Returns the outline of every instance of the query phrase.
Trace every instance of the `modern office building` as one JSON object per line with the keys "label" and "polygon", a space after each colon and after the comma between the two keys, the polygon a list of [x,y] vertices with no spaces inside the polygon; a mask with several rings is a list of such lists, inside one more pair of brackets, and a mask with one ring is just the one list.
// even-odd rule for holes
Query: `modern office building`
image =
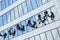
{"label": "modern office building", "polygon": [[60,0],[0,0],[0,40],[60,40]]}

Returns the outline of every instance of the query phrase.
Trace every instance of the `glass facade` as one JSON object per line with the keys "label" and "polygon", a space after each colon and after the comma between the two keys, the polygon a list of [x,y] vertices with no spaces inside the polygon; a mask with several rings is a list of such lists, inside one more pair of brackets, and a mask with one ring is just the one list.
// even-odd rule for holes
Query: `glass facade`
{"label": "glass facade", "polygon": [[[34,30],[45,26],[52,23],[57,21],[60,20],[60,18],[58,12],[56,8],[56,5],[54,5],[50,7],[46,9],[45,9],[42,11],[24,20],[20,22],[15,24],[8,28],[1,31],[0,34],[0,39],[3,40],[10,40],[24,34],[30,32]],[[51,1],[52,0],[26,0],[20,4],[7,12],[1,16],[0,17],[0,27],[1,27],[9,23],[10,22],[11,22],[17,19],[22,16],[23,16],[28,13],[41,6]],[[41,33],[25,39],[23,40],[60,40],[60,26],[56,28],[55,28],[51,30],[51,29],[46,31],[46,32]],[[1,11],[10,5],[17,1],[18,0],[3,0],[1,1],[0,2],[0,11]]]}
{"label": "glass facade", "polygon": [[[25,1],[17,6],[18,6],[12,9],[9,11],[7,13],[3,14],[1,17],[3,17],[3,15],[5,15],[6,22],[5,20],[3,20],[3,18],[1,20],[3,20],[3,22],[2,22],[2,27],[3,25],[8,23],[20,17],[23,15],[27,14],[28,12],[31,12],[33,10],[43,5],[43,4],[45,4],[46,2],[50,2],[48,0],[46,2],[44,2],[45,0],[43,1],[42,0],[25,0]],[[3,2],[6,2],[4,1],[2,2],[3,5],[2,5],[2,9],[4,9],[6,5],[7,6],[8,4],[9,3],[10,6],[13,2],[15,2],[15,0],[8,0],[9,2],[7,3],[6,4],[4,3]],[[7,23],[4,23],[4,21]],[[5,4],[5,6],[3,6]],[[7,1],[7,0],[6,0]],[[44,3],[43,3],[44,2]],[[1,6],[1,5],[0,5]],[[53,11],[53,10],[52,10]],[[56,10],[55,10],[56,11]]]}
{"label": "glass facade", "polygon": [[1,0],[0,3],[0,11],[1,11],[6,8],[18,0]]}
{"label": "glass facade", "polygon": [[[56,14],[57,11],[56,11],[56,7],[54,6],[47,9],[41,12],[40,12],[39,13],[19,23],[18,23],[10,27],[10,28],[8,28],[2,31],[2,32],[0,32],[0,35],[2,38],[3,36],[1,36],[1,33],[4,33],[7,36],[4,36],[5,37],[4,40],[9,40],[16,37],[31,31],[35,29],[40,28],[51,23],[56,21],[59,20],[59,16],[58,13]],[[48,40],[60,40],[59,35],[60,35],[60,29],[59,28],[47,32],[44,32],[44,33],[38,35],[33,37],[29,38],[25,40],[47,40],[48,39]],[[4,18],[4,21],[3,21],[4,24],[6,23],[6,18],[4,18],[3,18],[8,16],[9,18],[8,22],[10,21],[11,18],[13,21],[15,18],[14,17],[15,15],[14,14],[11,14],[11,12],[14,13],[15,10],[12,10],[7,13],[6,15],[3,15],[3,17],[0,17],[0,19],[3,19]],[[0,24],[2,25],[2,20],[0,20],[1,22]],[[46,14],[45,13],[48,13],[48,15],[46,16]],[[45,17],[48,17],[45,19]],[[54,16],[52,17],[52,15]],[[57,37],[57,39],[55,39]],[[15,14],[18,15],[18,14]],[[18,17],[18,16],[15,16]],[[50,15],[48,16],[48,15]],[[41,16],[41,18],[40,17]],[[59,30],[57,31],[57,30]],[[55,8],[55,9],[54,8]],[[13,16],[12,15],[13,15]],[[57,17],[58,17],[58,18]],[[57,18],[57,19],[56,19]]]}
{"label": "glass facade", "polygon": [[60,32],[58,28],[54,28],[56,29],[50,30],[49,31],[36,35],[26,39],[24,40],[60,40],[60,38],[59,34],[60,36],[59,32]]}

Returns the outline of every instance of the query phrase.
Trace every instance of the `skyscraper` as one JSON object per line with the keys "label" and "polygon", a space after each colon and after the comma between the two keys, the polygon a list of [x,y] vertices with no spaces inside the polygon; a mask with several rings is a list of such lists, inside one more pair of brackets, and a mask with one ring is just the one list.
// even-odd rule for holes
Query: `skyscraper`
{"label": "skyscraper", "polygon": [[60,0],[1,0],[0,3],[0,40],[60,40],[60,2],[59,4]]}

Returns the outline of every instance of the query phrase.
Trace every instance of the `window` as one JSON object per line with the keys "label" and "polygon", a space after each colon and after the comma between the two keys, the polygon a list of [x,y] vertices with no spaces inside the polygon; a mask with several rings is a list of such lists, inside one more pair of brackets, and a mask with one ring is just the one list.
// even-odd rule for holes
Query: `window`
{"label": "window", "polygon": [[44,4],[49,0],[42,0],[42,3]]}
{"label": "window", "polygon": [[22,23],[21,21],[21,25],[25,27],[24,28],[25,31],[22,32],[25,33],[27,32],[26,24],[24,20]]}
{"label": "window", "polygon": [[22,16],[23,14],[22,6],[20,4],[18,7],[19,15]]}
{"label": "window", "polygon": [[3,16],[3,24],[6,24],[7,22],[7,15],[5,13]]}
{"label": "window", "polygon": [[38,19],[38,15],[35,15],[35,18],[37,23],[37,27],[41,27],[41,25],[39,23]]}
{"label": "window", "polygon": [[[43,19],[44,16],[44,12],[41,12],[35,16],[38,27],[41,27],[44,24],[41,22],[41,19]],[[38,17],[40,15],[41,17],[40,18]],[[42,18],[40,19],[40,18]]]}
{"label": "window", "polygon": [[34,29],[37,28],[37,24],[35,23],[37,23],[34,15],[32,18],[31,16],[31,24],[33,25],[30,27]]}
{"label": "window", "polygon": [[26,39],[24,40],[28,40],[30,39]]}
{"label": "window", "polygon": [[[51,15],[50,11],[51,13],[51,9],[46,10],[48,11],[49,16]],[[50,19],[52,18],[48,17],[48,21],[49,23],[53,21]]]}
{"label": "window", "polygon": [[12,37],[14,37],[18,36],[16,27],[14,26],[16,25],[11,26],[13,27],[13,31],[15,31],[15,35]]}
{"label": "window", "polygon": [[31,1],[30,0],[26,0],[26,1],[27,6],[29,13],[32,9]]}
{"label": "window", "polygon": [[36,0],[39,7],[40,6],[42,5],[42,0]]}
{"label": "window", "polygon": [[1,10],[1,1],[0,3],[0,12]]}
{"label": "window", "polygon": [[36,37],[35,35],[35,40],[41,40],[39,35],[37,35]]}
{"label": "window", "polygon": [[41,40],[47,40],[46,37],[45,33],[44,33],[39,36],[41,36]]}
{"label": "window", "polygon": [[3,0],[1,1],[2,5],[2,11],[5,7],[5,0]]}
{"label": "window", "polygon": [[11,10],[10,16],[11,14],[11,20],[14,20],[15,19],[14,10]]}
{"label": "window", "polygon": [[13,0],[13,3],[17,1],[18,0]]}
{"label": "window", "polygon": [[15,18],[18,18],[19,17],[18,8],[16,7],[14,8]]}
{"label": "window", "polygon": [[0,16],[0,25],[1,27],[3,23],[2,20],[2,16]]}
{"label": "window", "polygon": [[47,31],[49,32],[46,32],[48,40],[53,40],[53,38],[51,32],[52,31]]}
{"label": "window", "polygon": [[52,35],[53,33],[54,40],[60,40],[60,38],[56,29],[54,30],[52,30]]}
{"label": "window", "polygon": [[10,5],[14,2],[12,0],[9,0],[9,5]]}
{"label": "window", "polygon": [[10,17],[11,19],[10,12],[11,11],[7,12],[7,22],[10,22],[11,21]]}
{"label": "window", "polygon": [[28,22],[29,19],[30,21],[30,18],[26,20],[26,24],[27,30],[28,32],[32,30],[33,29],[29,26],[27,26]]}
{"label": "window", "polygon": [[[22,34],[22,31],[19,30],[17,30],[17,27],[16,30],[17,30],[17,35],[21,35]],[[21,25],[20,25],[21,23],[19,23],[19,25],[21,27]],[[16,26],[15,27],[16,27]]]}
{"label": "window", "polygon": [[27,12],[27,7],[25,2],[23,3],[22,4],[24,14],[28,13]]}
{"label": "window", "polygon": [[37,8],[36,0],[31,0],[31,3],[33,4],[31,4],[33,8],[33,9]]}
{"label": "window", "polygon": [[9,1],[7,0],[5,0],[6,6],[7,8],[9,5]]}
{"label": "window", "polygon": [[30,40],[34,40],[34,37],[33,37],[31,38],[30,39]]}
{"label": "window", "polygon": [[[11,31],[11,33],[14,31],[13,26],[11,26],[10,28],[8,28],[8,31]],[[13,34],[11,34],[11,35],[9,34],[9,39],[11,39],[14,38]],[[8,32],[9,33],[9,32]]]}
{"label": "window", "polygon": [[40,13],[41,17],[44,17],[44,11],[43,11],[41,12]]}
{"label": "window", "polygon": [[31,17],[32,22],[33,21],[36,21],[35,16]]}
{"label": "window", "polygon": [[59,15],[57,11],[56,7],[53,7],[51,8],[53,13],[54,13],[55,17],[55,20],[58,20],[59,19]]}

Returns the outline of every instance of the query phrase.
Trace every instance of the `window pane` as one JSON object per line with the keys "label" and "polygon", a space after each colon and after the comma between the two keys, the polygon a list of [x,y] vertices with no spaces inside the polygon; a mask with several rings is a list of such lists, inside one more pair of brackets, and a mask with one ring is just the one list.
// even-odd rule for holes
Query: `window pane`
{"label": "window pane", "polygon": [[53,40],[52,36],[50,31],[46,32],[48,40]]}
{"label": "window pane", "polygon": [[[51,9],[46,10],[48,11],[49,16],[51,15],[50,11],[51,13]],[[48,17],[48,21],[49,23],[53,21],[50,19],[52,18]]]}
{"label": "window pane", "polygon": [[30,39],[30,40],[34,40],[34,37],[33,37],[31,38]]}
{"label": "window pane", "polygon": [[32,16],[31,19],[32,21],[36,21],[35,16]]}
{"label": "window pane", "polygon": [[22,5],[24,13],[25,15],[27,12],[27,7],[25,2],[23,3],[22,4]]}
{"label": "window pane", "polygon": [[35,40],[40,40],[40,36],[38,34],[36,37],[35,35]]}
{"label": "window pane", "polygon": [[8,0],[5,0],[6,6],[7,8],[9,4],[7,3],[9,3]]}
{"label": "window pane", "polygon": [[10,10],[7,14],[7,22],[10,22],[11,18],[10,20],[11,17],[10,16]]}
{"label": "window pane", "polygon": [[13,3],[17,1],[18,0],[13,0]]}
{"label": "window pane", "polygon": [[2,0],[2,11],[5,7],[5,0]]}
{"label": "window pane", "polygon": [[56,7],[53,7],[51,8],[53,13],[54,13],[55,17],[55,20],[58,20],[59,19],[59,15],[57,11]]}
{"label": "window pane", "polygon": [[32,9],[31,1],[30,0],[26,0],[28,11],[31,11]]}
{"label": "window pane", "polygon": [[11,5],[13,3],[12,0],[9,0],[9,5]]}
{"label": "window pane", "polygon": [[40,6],[42,5],[42,0],[36,0],[39,7]]}
{"label": "window pane", "polygon": [[[35,19],[35,16],[32,17],[32,16],[30,20],[31,20],[32,25],[34,25],[33,27],[31,26],[31,29],[35,29],[37,26],[35,23],[37,23]],[[35,22],[35,23],[34,23]],[[34,24],[35,24],[35,25]],[[35,27],[35,28],[34,27]]]}
{"label": "window pane", "polygon": [[22,6],[20,4],[18,7],[19,15],[22,16],[23,14]]}
{"label": "window pane", "polygon": [[8,15],[4,14],[3,17],[3,23],[6,24],[7,22],[7,17],[6,16]]}
{"label": "window pane", "polygon": [[[9,29],[8,27],[8,32],[10,30],[12,33],[14,30],[12,25]],[[11,39],[15,36],[9,34],[9,39]]]}
{"label": "window pane", "polygon": [[[25,26],[27,27],[27,31],[31,31],[32,29],[30,26]],[[28,24],[28,20],[31,20],[29,19],[26,20],[26,25]]]}
{"label": "window pane", "polygon": [[15,37],[17,36],[17,30],[15,26],[16,25],[11,26],[13,27],[13,31],[15,31],[15,36],[12,37]]}
{"label": "window pane", "polygon": [[2,16],[0,16],[0,26],[2,26]]}
{"label": "window pane", "polygon": [[31,0],[31,1],[33,8],[33,9],[37,8],[36,0]]}
{"label": "window pane", "polygon": [[14,10],[11,10],[10,16],[11,14],[11,20],[14,20],[15,19]]}
{"label": "window pane", "polygon": [[18,18],[19,17],[18,8],[16,7],[14,8],[15,18]]}
{"label": "window pane", "polygon": [[43,4],[47,2],[47,0],[42,0]]}
{"label": "window pane", "polygon": [[0,3],[0,12],[1,10],[1,1]]}
{"label": "window pane", "polygon": [[56,29],[54,30],[52,30],[52,35],[53,33],[54,40],[60,40],[60,38]]}
{"label": "window pane", "polygon": [[[22,31],[19,30],[17,30],[17,28],[16,29],[17,30],[17,35],[21,35],[22,34]],[[20,24],[22,23],[19,23],[19,26],[21,26]],[[15,27],[17,27],[15,26]]]}
{"label": "window pane", "polygon": [[27,32],[26,24],[24,20],[22,23],[21,21],[21,25],[23,25],[25,30],[25,31],[22,32],[25,33]]}
{"label": "window pane", "polygon": [[24,40],[28,40],[30,39],[26,39]]}
{"label": "window pane", "polygon": [[[42,25],[42,24],[39,19],[38,16],[39,14],[40,16],[40,12],[38,15],[35,15],[36,20],[37,24],[37,27],[41,27]],[[39,20],[39,21],[38,22],[38,20]],[[40,23],[39,24],[39,22],[40,22]]]}
{"label": "window pane", "polygon": [[41,40],[47,40],[44,32],[43,34],[39,35],[41,36]]}

